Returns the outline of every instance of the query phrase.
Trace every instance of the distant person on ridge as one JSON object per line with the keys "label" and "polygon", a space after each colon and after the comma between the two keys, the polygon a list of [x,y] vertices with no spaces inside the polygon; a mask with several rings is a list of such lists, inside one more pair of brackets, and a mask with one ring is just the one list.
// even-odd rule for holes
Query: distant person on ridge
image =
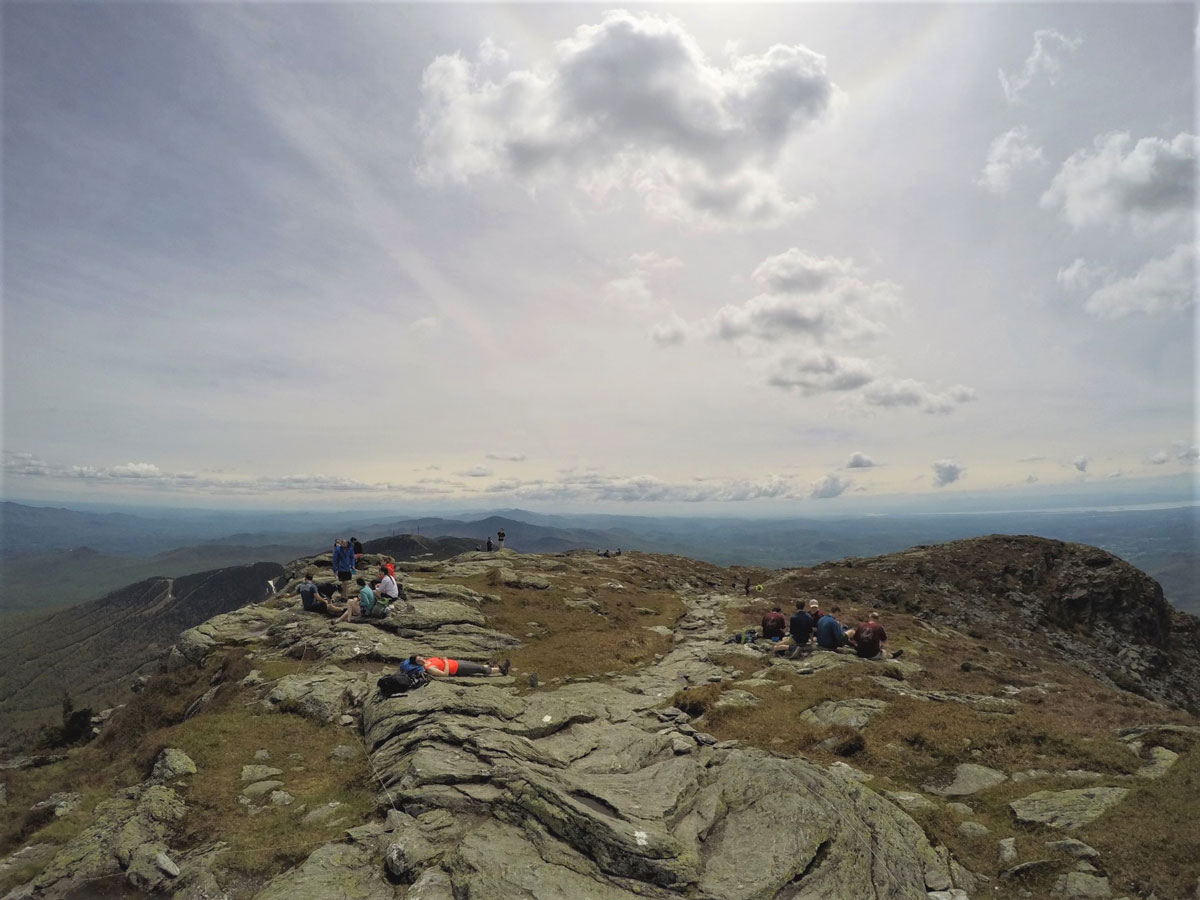
{"label": "distant person on ridge", "polygon": [[750,579],[747,577],[745,581],[744,589],[745,595],[747,598],[750,594]]}
{"label": "distant person on ridge", "polygon": [[343,538],[335,541],[331,564],[332,570],[337,578],[342,584],[342,594],[345,599],[355,568],[355,563],[353,554],[347,542]]}
{"label": "distant person on ridge", "polygon": [[761,625],[762,637],[774,643],[781,641],[785,634],[787,624],[780,607],[776,606],[762,616]]}
{"label": "distant person on ridge", "polygon": [[364,554],[363,546],[357,538],[353,537],[350,539],[355,561],[357,561]]}
{"label": "distant person on ridge", "polygon": [[494,548],[494,544],[489,534],[486,543],[486,549],[488,552],[492,552]]}
{"label": "distant person on ridge", "polygon": [[[825,614],[819,620],[816,627],[817,637],[817,645],[822,649],[834,651],[847,644],[847,637],[844,629],[833,614]],[[832,613],[840,612],[839,606],[832,607]]]}
{"label": "distant person on ridge", "polygon": [[505,532],[503,528],[502,528],[497,531],[498,548],[503,550],[505,537]]}
{"label": "distant person on ridge", "polygon": [[510,667],[510,661],[506,659],[498,665],[482,665],[467,661],[462,661],[451,658],[431,657],[424,657],[417,655],[409,656],[409,663],[423,668],[426,674],[433,677],[470,676],[478,675],[485,676],[507,675]]}
{"label": "distant person on ridge", "polygon": [[[850,642],[855,648],[857,656],[864,659],[885,658],[890,656],[883,646],[887,639],[886,633],[879,621],[879,613],[871,611],[866,622],[860,623],[854,631]],[[901,656],[902,650],[896,650],[890,654],[891,659]]]}

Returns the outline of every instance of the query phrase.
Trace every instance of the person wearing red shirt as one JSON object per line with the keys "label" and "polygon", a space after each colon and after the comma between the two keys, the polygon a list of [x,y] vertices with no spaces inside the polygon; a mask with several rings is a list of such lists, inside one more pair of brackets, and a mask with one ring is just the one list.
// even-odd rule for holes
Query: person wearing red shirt
{"label": "person wearing red shirt", "polygon": [[[868,621],[859,624],[852,634],[851,641],[859,658],[870,659],[877,658],[888,658],[889,654],[883,646],[887,639],[887,635],[883,627],[879,622],[879,614],[873,610],[868,617]],[[891,659],[898,657],[903,651],[897,650],[890,654]]]}

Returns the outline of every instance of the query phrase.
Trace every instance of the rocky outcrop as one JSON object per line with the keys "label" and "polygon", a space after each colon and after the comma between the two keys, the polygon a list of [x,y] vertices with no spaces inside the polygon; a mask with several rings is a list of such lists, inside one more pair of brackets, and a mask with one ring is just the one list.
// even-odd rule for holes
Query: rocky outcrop
{"label": "rocky outcrop", "polygon": [[1026,824],[1043,824],[1054,828],[1070,830],[1092,822],[1121,800],[1128,793],[1128,789],[1117,787],[1097,787],[1093,788],[1059,791],[1041,791],[1011,802],[1009,806],[1016,820]]}
{"label": "rocky outcrop", "polygon": [[[173,866],[166,843],[185,814],[185,803],[173,789],[152,780],[119,792],[113,797],[98,804],[93,814],[93,823],[59,850],[33,881],[10,892],[3,900],[70,900],[87,894],[84,886],[96,879],[122,874],[131,885],[142,890],[154,889],[169,877]],[[171,759],[160,756],[156,771],[182,767],[186,756],[176,751]]]}

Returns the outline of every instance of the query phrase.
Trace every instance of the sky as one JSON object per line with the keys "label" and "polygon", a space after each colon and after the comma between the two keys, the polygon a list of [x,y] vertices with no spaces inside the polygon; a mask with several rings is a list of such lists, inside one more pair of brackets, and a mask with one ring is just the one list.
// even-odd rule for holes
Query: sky
{"label": "sky", "polygon": [[362,505],[627,511],[774,509],[804,513],[901,495],[930,503],[957,493],[1098,491],[1119,485],[1124,498],[1194,497],[1198,467],[1194,215],[1196,10],[1191,4],[707,5],[160,4],[15,2],[3,4],[3,496],[275,508]]}

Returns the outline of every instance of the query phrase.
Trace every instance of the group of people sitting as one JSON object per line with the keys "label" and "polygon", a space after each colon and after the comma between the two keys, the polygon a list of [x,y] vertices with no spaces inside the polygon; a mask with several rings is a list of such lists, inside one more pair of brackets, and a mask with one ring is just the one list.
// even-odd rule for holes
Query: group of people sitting
{"label": "group of people sitting", "polygon": [[[837,652],[843,646],[851,646],[860,659],[898,658],[903,653],[899,649],[889,652],[884,646],[888,636],[879,621],[879,613],[871,610],[867,619],[852,629],[846,629],[836,617],[841,608],[834,605],[829,613],[823,613],[816,598],[809,600],[806,608],[804,599],[797,599],[793,616],[786,620],[779,605],[763,615],[761,622],[762,637],[773,644],[771,652],[782,653],[789,659],[809,651],[814,642],[817,649]],[[791,637],[786,643],[784,637]]]}
{"label": "group of people sitting", "polygon": [[[354,553],[352,542],[339,540],[335,542],[330,564],[337,582],[316,583],[312,572],[307,572],[297,589],[304,610],[335,617],[330,627],[339,623],[371,617],[382,618],[404,597],[396,578],[394,564],[385,558],[380,561],[375,578],[369,582],[363,575],[355,578],[362,553]],[[357,594],[352,593],[350,586],[351,578],[357,586]],[[335,595],[344,602],[339,604],[334,599]]]}

